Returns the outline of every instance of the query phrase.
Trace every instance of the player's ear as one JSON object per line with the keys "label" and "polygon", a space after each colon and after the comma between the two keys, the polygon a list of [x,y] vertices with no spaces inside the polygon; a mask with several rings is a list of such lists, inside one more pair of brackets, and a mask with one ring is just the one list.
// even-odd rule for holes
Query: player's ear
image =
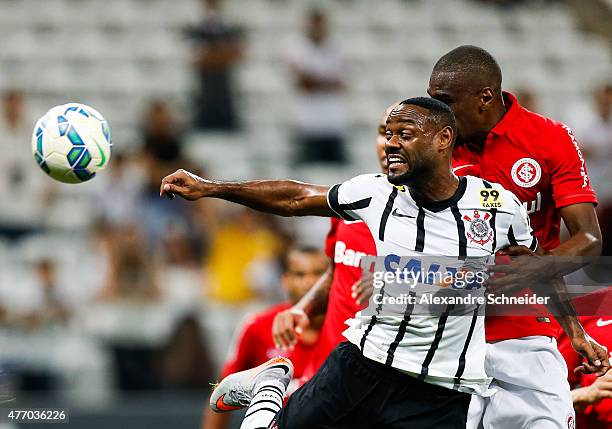
{"label": "player's ear", "polygon": [[435,139],[438,151],[444,151],[452,147],[454,138],[454,134],[452,129],[450,126],[446,126],[437,132]]}
{"label": "player's ear", "polygon": [[489,87],[484,87],[486,88],[483,88],[480,94],[480,110],[483,111],[489,110],[493,102],[494,98],[495,98],[493,89]]}

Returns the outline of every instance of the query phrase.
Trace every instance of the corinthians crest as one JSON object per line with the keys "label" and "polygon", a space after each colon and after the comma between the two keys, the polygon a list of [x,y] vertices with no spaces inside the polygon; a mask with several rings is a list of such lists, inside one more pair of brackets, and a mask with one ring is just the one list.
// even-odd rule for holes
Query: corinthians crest
{"label": "corinthians crest", "polygon": [[469,222],[469,227],[466,234],[470,241],[480,245],[484,245],[492,239],[493,235],[493,231],[490,227],[488,221],[491,216],[489,212],[485,212],[483,217],[478,210],[474,210],[473,219],[467,215],[462,216],[464,220]]}

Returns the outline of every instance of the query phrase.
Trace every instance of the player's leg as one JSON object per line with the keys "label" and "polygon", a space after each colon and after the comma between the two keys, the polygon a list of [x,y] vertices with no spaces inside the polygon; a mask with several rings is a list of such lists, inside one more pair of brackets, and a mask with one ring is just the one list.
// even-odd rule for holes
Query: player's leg
{"label": "player's leg", "polygon": [[421,381],[414,377],[383,367],[384,372],[381,376],[384,388],[376,392],[374,399],[379,406],[376,412],[379,416],[379,427],[391,429],[428,429],[432,428],[441,429],[465,429],[467,421],[471,395],[444,387]]}
{"label": "player's leg", "polygon": [[246,429],[263,429],[267,428],[274,416],[281,408],[287,387],[293,376],[293,366],[289,360],[281,356],[252,369],[232,374],[221,381],[211,395],[210,406],[215,412],[225,412],[248,407],[241,428]]}
{"label": "player's leg", "polygon": [[294,394],[282,410],[275,416],[272,429],[325,429],[329,428],[344,429],[366,429],[377,428],[400,429],[465,429],[470,399],[471,395],[420,381],[416,378],[400,372],[385,365],[363,357],[357,346],[350,343],[343,343],[335,349],[314,377]]}
{"label": "player's leg", "polygon": [[520,429],[566,429],[572,426],[575,418],[567,376],[567,368],[556,346],[556,342],[553,338],[539,336],[501,341],[487,345],[488,374],[494,378],[498,391],[487,402],[483,417],[483,425],[485,429],[503,429],[509,427]]}
{"label": "player's leg", "polygon": [[286,374],[275,367],[287,360],[280,357],[255,368],[228,376],[213,391],[210,403],[214,411],[222,412],[248,407],[241,429],[259,429],[268,427],[284,429],[311,429],[333,427],[340,429],[369,429],[373,426],[370,418],[376,417],[364,411],[363,415],[356,415],[353,411],[358,405],[364,403],[364,397],[377,385],[382,382],[373,375],[354,370],[358,359],[363,359],[357,347],[349,343],[342,343],[328,357],[314,377],[292,395],[284,408],[281,411],[282,400],[293,371]]}
{"label": "player's leg", "polygon": [[358,347],[348,342],[344,342],[337,346],[324,362],[312,379],[297,390],[289,399],[283,408],[275,417],[271,428],[278,429],[324,429],[332,427],[338,429],[369,429],[382,426],[377,425],[378,414],[372,411],[372,404],[378,405],[377,399],[371,400],[373,392],[385,390],[384,381],[379,378],[376,373],[371,372],[361,363],[365,359],[361,354]]}

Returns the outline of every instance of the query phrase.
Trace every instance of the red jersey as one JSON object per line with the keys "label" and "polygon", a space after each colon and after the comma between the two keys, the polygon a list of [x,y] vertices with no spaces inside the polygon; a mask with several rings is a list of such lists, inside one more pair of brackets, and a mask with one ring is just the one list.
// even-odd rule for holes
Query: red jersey
{"label": "red jersey", "polygon": [[[580,320],[588,334],[600,344],[606,347],[610,352],[612,348],[612,290],[608,289],[579,298],[575,300],[576,309],[580,307],[581,301],[585,301],[587,308],[591,309],[600,307],[596,314],[603,314],[596,316],[581,316]],[[571,343],[564,331],[560,329],[557,336],[558,347],[566,362],[569,375],[568,380],[572,389],[578,386],[584,387],[590,385],[596,380],[596,376],[592,374],[574,374],[574,370],[584,359],[573,350]],[[604,429],[612,427],[612,399],[605,399],[597,404],[588,406],[583,413],[577,415],[577,428]],[[587,301],[595,301],[595,305]]]}
{"label": "red jersey", "polygon": [[364,255],[376,255],[376,246],[367,225],[362,221],[350,222],[336,218],[331,218],[331,228],[326,238],[325,249],[326,253],[334,262],[334,272],[328,302],[327,310],[320,337],[314,352],[304,375],[305,380],[312,377],[333,349],[341,342],[346,340],[342,334],[346,328],[345,321],[351,318],[366,305],[359,307],[351,296],[352,292],[351,288],[361,277],[360,261]]}
{"label": "red jersey", "polygon": [[[510,93],[504,91],[503,96],[507,111],[498,124],[489,132],[484,147],[480,149],[464,144],[456,146],[453,152],[453,167],[456,174],[477,176],[489,181],[499,183],[508,190],[514,193],[525,206],[530,216],[531,225],[542,249],[549,250],[560,245],[560,208],[579,203],[596,203],[596,196],[590,184],[583,155],[571,130],[565,125],[529,111],[518,104],[517,99]],[[486,318],[486,328],[487,342],[536,335],[554,336],[559,325],[548,323],[541,318],[525,316],[520,317],[501,316]],[[547,315],[547,311],[542,305],[540,314]]]}
{"label": "red jersey", "polygon": [[302,376],[306,364],[310,359],[315,345],[306,345],[299,341],[293,351],[284,352],[275,346],[272,335],[272,326],[276,314],[291,307],[290,303],[282,303],[259,313],[249,316],[237,332],[233,348],[228,359],[221,370],[221,379],[233,373],[245,370],[261,364],[276,356],[284,356],[290,358],[294,366],[294,378],[298,379]]}

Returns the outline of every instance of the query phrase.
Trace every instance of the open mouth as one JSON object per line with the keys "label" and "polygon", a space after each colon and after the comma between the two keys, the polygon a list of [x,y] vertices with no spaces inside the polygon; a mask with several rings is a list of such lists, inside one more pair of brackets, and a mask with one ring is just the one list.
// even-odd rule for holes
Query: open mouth
{"label": "open mouth", "polygon": [[388,167],[397,166],[395,165],[403,164],[407,164],[405,158],[397,154],[387,155],[387,163]]}

